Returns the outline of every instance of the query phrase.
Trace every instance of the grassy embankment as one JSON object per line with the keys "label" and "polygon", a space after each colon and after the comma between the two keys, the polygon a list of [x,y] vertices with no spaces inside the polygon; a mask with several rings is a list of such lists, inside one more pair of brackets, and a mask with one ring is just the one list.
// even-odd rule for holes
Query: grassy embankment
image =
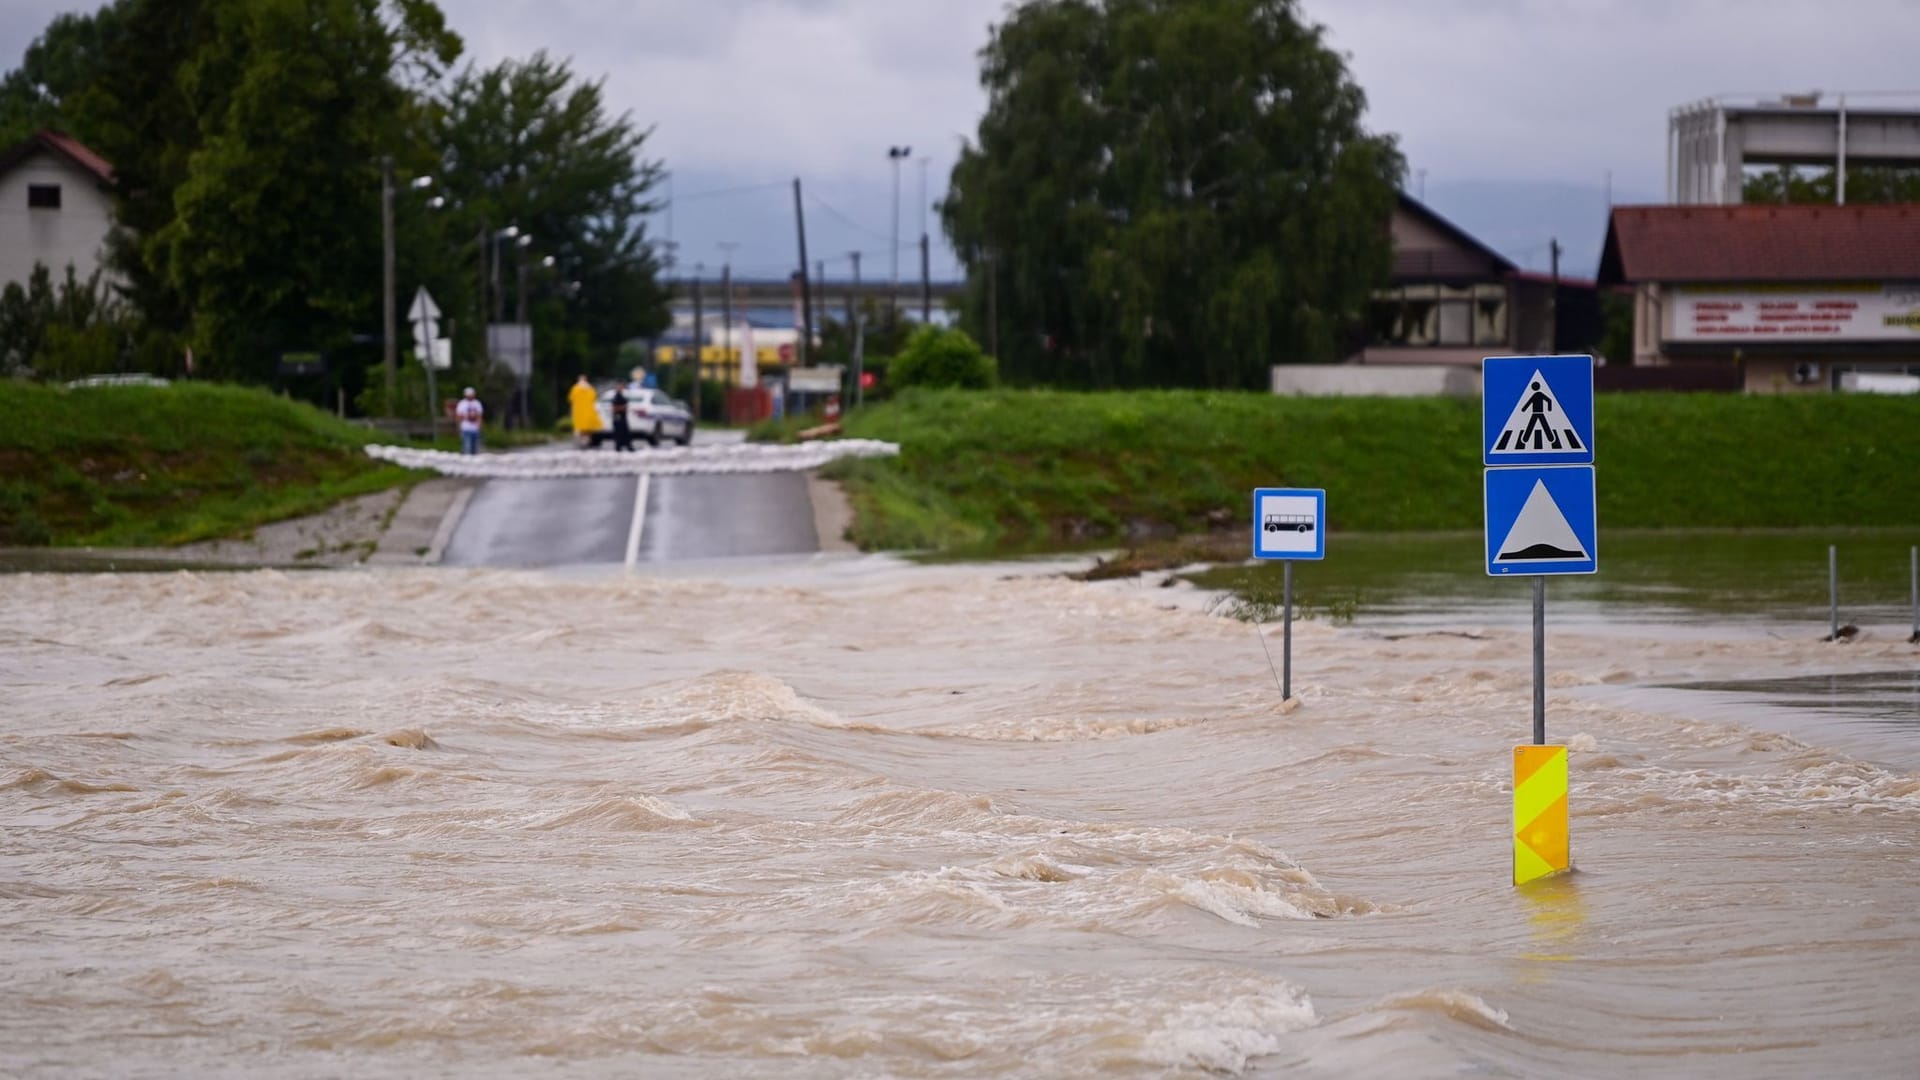
{"label": "grassy embankment", "polygon": [[[1253,393],[1145,392],[1094,394],[998,391],[912,393],[852,416],[847,434],[900,442],[899,458],[837,464],[857,513],[852,537],[864,547],[966,551],[1057,548],[1136,535],[1216,532],[1244,544],[1250,489],[1267,485],[1327,488],[1332,531],[1480,530],[1482,521],[1479,399],[1285,398]],[[1920,524],[1920,401],[1895,397],[1602,394],[1597,405],[1600,519],[1609,528],[1872,526]]]}
{"label": "grassy embankment", "polygon": [[106,387],[72,390],[15,382],[0,383],[0,546],[75,545],[124,546],[170,545],[242,533],[258,525],[323,509],[340,500],[410,482],[420,474],[372,461],[361,449],[377,436],[308,406],[253,389],[189,384],[163,388]]}

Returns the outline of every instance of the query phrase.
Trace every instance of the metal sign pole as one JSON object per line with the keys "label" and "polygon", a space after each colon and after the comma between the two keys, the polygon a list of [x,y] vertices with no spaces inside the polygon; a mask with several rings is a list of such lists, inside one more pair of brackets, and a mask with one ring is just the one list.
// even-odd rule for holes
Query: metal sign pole
{"label": "metal sign pole", "polygon": [[1830,620],[1830,641],[1837,641],[1839,637],[1837,566],[1837,546],[1830,544],[1829,551]]}
{"label": "metal sign pole", "polygon": [[1284,611],[1283,634],[1283,676],[1282,685],[1283,701],[1291,699],[1291,633],[1293,564],[1290,560],[1283,563],[1283,603]]}
{"label": "metal sign pole", "polygon": [[439,404],[437,394],[437,381],[433,353],[433,331],[423,311],[418,322],[419,330],[417,341],[425,346],[426,355],[422,358],[428,385],[428,403],[431,440],[437,443],[439,426]]}
{"label": "metal sign pole", "polygon": [[1913,635],[1910,640],[1920,644],[1920,546],[1910,548],[1910,565]]}
{"label": "metal sign pole", "polygon": [[1545,690],[1545,657],[1544,646],[1545,624],[1545,576],[1534,576],[1533,583],[1533,740],[1535,745],[1546,745],[1544,712]]}

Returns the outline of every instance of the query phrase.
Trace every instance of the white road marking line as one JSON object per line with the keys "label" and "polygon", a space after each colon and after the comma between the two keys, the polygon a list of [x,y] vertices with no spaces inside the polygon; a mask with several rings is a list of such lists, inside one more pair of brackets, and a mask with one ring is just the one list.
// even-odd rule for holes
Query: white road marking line
{"label": "white road marking line", "polygon": [[625,554],[625,564],[628,569],[636,566],[643,529],[651,475],[643,472],[637,482],[634,511],[632,516]]}

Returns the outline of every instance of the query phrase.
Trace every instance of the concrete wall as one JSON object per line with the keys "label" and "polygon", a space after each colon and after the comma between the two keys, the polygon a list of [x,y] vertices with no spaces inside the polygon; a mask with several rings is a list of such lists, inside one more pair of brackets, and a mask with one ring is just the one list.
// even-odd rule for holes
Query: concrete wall
{"label": "concrete wall", "polygon": [[[36,262],[46,264],[56,283],[63,279],[69,263],[83,280],[99,265],[111,221],[109,200],[96,177],[61,157],[42,150],[0,177],[0,287],[9,282],[26,282]],[[60,186],[62,206],[58,209],[29,209],[28,200],[29,185],[51,184]]]}
{"label": "concrete wall", "polygon": [[1481,392],[1481,374],[1477,368],[1435,365],[1402,365],[1380,366],[1297,364],[1293,365],[1274,365],[1271,370],[1272,392],[1277,395],[1296,396],[1478,396]]}

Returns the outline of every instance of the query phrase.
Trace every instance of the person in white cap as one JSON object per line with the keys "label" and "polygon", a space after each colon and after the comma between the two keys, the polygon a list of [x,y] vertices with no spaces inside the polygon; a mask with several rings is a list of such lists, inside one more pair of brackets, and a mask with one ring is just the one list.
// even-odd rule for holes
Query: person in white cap
{"label": "person in white cap", "polygon": [[477,455],[479,451],[484,407],[477,398],[475,389],[470,386],[464,389],[463,398],[455,405],[455,416],[458,421],[463,455]]}

